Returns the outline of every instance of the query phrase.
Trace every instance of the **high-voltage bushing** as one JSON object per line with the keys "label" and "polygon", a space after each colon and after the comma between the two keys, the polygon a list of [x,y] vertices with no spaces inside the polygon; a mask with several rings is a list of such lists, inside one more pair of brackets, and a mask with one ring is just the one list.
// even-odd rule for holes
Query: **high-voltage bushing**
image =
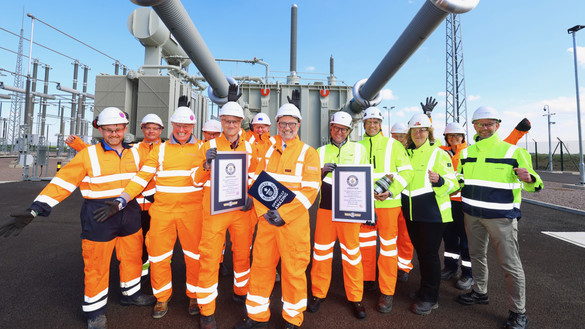
{"label": "high-voltage bushing", "polygon": [[214,99],[224,103],[227,101],[229,83],[228,82],[197,29],[187,13],[180,0],[130,0],[134,3],[141,6],[151,6],[172,34],[212,88]]}
{"label": "high-voltage bushing", "polygon": [[373,72],[369,78],[358,81],[354,86],[353,92],[354,97],[346,106],[346,111],[354,114],[358,114],[367,107],[377,105],[381,102],[382,98],[379,93],[382,89],[394,75],[437,27],[444,21],[448,14],[453,13],[459,14],[468,12],[477,6],[480,0],[427,0]]}

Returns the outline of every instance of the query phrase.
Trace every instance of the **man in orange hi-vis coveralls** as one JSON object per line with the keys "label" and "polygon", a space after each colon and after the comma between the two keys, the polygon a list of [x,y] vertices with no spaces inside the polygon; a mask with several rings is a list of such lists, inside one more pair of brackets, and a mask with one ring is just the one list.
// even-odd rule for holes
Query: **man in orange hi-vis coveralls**
{"label": "man in orange hi-vis coveralls", "polygon": [[253,201],[249,198],[244,208],[239,211],[233,211],[211,215],[211,164],[218,151],[243,151],[247,153],[248,175],[253,174],[256,169],[258,162],[256,148],[241,135],[241,124],[244,114],[242,107],[236,101],[228,101],[218,112],[223,129],[223,133],[218,137],[204,143],[199,152],[197,158],[198,167],[194,176],[194,183],[204,185],[203,200],[203,226],[201,242],[199,248],[201,256],[201,269],[199,277],[199,283],[196,289],[198,302],[201,311],[200,328],[205,329],[217,328],[214,316],[215,310],[215,301],[217,297],[218,272],[227,229],[229,231],[232,245],[234,281],[233,286],[234,293],[233,300],[243,304],[247,295],[250,270],[250,253],[249,234],[250,228],[249,219]]}
{"label": "man in orange hi-vis coveralls", "polygon": [[140,221],[140,209],[136,201],[128,202],[124,210],[111,218],[96,216],[104,206],[107,209],[122,203],[126,204],[125,200],[113,201],[139,169],[140,158],[138,152],[129,145],[123,142],[123,137],[127,129],[128,120],[122,111],[114,107],[108,107],[101,112],[96,121],[99,130],[103,137],[103,141],[82,150],[65,166],[56,175],[37,197],[31,206],[25,212],[10,215],[14,217],[6,223],[0,224],[0,235],[8,236],[14,232],[18,233],[38,215],[48,217],[52,208],[71,194],[79,185],[84,201],[81,212],[82,236],[82,255],[84,260],[85,286],[84,298],[82,309],[87,319],[88,328],[107,328],[107,322],[105,314],[108,293],[110,260],[114,247],[120,264],[120,285],[122,292],[121,303],[125,305],[153,305],[156,300],[152,295],[142,295],[140,278],[142,264],[141,260],[143,240]]}
{"label": "man in orange hi-vis coveralls", "polygon": [[330,121],[330,143],[316,149],[320,158],[322,182],[320,204],[317,214],[311,271],[312,297],[308,305],[308,311],[313,313],[318,311],[320,304],[326,297],[330,287],[334,246],[337,238],[341,248],[344,286],[347,298],[351,305],[356,318],[361,319],[366,318],[366,310],[362,303],[363,291],[363,270],[361,259],[359,235],[361,222],[341,222],[332,220],[332,198],[333,171],[337,169],[337,164],[356,165],[367,164],[366,151],[365,147],[358,143],[350,141],[348,137],[352,129],[352,116],[346,112],[340,111],[333,114]]}
{"label": "man in orange hi-vis coveralls", "polygon": [[196,122],[194,113],[189,107],[181,106],[176,109],[170,119],[172,126],[172,134],[169,140],[153,149],[149,154],[140,171],[125,188],[121,197],[127,200],[134,198],[147,186],[148,182],[156,176],[155,201],[150,208],[151,222],[150,229],[146,238],[146,243],[149,255],[152,288],[157,301],[154,307],[152,315],[155,319],[161,318],[168,312],[168,303],[172,293],[172,277],[170,261],[172,257],[176,240],[178,235],[182,248],[186,266],[186,293],[190,300],[188,311],[192,315],[198,314],[198,310],[195,290],[197,283],[199,271],[199,255],[198,248],[201,232],[201,193],[202,187],[193,185],[192,176],[193,171],[196,166],[195,156],[199,149],[199,142],[193,135],[193,130]]}
{"label": "man in orange hi-vis coveralls", "polygon": [[307,304],[307,280],[305,272],[310,260],[310,227],[308,210],[317,198],[321,182],[321,173],[319,157],[315,149],[299,140],[298,134],[301,118],[299,109],[294,104],[284,104],[278,110],[276,120],[279,134],[275,136],[276,142],[260,160],[256,174],[265,171],[295,193],[294,201],[283,205],[276,210],[270,210],[258,201],[254,200],[255,209],[259,219],[257,233],[253,250],[253,260],[250,279],[250,287],[246,302],[247,316],[244,320],[236,324],[234,328],[254,328],[266,325],[270,317],[269,300],[274,284],[277,264],[281,259],[281,281],[283,308],[282,316],[286,321],[286,328],[299,328],[303,321],[303,314]]}

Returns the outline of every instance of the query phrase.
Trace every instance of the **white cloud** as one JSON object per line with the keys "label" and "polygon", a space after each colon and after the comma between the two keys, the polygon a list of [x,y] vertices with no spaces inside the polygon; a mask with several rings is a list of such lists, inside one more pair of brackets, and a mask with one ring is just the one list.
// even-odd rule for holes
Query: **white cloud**
{"label": "white cloud", "polygon": [[399,98],[397,97],[396,97],[391,89],[384,89],[381,91],[380,92],[383,100],[395,100]]}
{"label": "white cloud", "polygon": [[439,97],[445,98],[446,96],[446,92],[438,92],[437,95]]}
{"label": "white cloud", "polygon": [[481,96],[477,95],[468,95],[467,98],[468,101],[475,101],[481,99]]}
{"label": "white cloud", "polygon": [[316,68],[313,66],[309,66],[304,70],[309,71],[315,71]]}
{"label": "white cloud", "polygon": [[[585,47],[576,47],[577,49],[577,61],[579,66],[581,67],[585,67]],[[567,51],[572,54],[573,54],[573,48],[571,47],[572,48],[568,48]]]}

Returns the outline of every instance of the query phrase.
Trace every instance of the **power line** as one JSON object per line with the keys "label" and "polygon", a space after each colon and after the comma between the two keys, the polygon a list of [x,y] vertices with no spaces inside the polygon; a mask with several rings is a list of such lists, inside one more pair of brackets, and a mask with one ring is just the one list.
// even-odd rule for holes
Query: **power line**
{"label": "power line", "polygon": [[[33,41],[33,44],[37,45],[44,48],[48,50],[56,53],[60,55],[70,59],[74,61],[78,61],[78,60],[74,58],[64,54],[58,51],[53,49],[46,46]],[[1,27],[0,26],[0,30],[2,30],[13,35],[18,37],[21,38],[21,36],[15,33]],[[27,41],[30,42],[30,40],[24,37],[22,37],[22,39]],[[22,54],[18,54],[20,53],[14,52],[18,55],[25,56]]]}
{"label": "power line", "polygon": [[53,26],[36,17],[29,13],[26,15],[32,18],[32,19],[36,19],[38,21],[55,30],[82,44],[91,49],[113,60],[117,62],[119,62],[119,60],[110,56],[107,54],[95,48],[84,42]]}

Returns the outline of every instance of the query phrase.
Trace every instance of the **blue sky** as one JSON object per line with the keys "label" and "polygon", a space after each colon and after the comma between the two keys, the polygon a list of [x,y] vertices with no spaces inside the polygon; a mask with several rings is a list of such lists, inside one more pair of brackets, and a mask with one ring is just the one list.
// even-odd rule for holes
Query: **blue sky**
{"label": "blue sky", "polygon": [[[528,117],[534,125],[529,138],[544,142],[548,140],[546,118],[542,109],[546,103],[555,114],[551,135],[570,142],[578,140],[572,38],[566,29],[578,24],[585,25],[585,2],[580,0],[538,1],[482,0],[474,10],[461,16],[462,25],[468,116],[480,105],[493,106],[503,114],[502,134],[506,135],[522,117]],[[329,56],[335,56],[335,76],[347,86],[368,77],[421,7],[423,0],[361,1],[235,1],[205,1],[183,0],[184,5],[214,57],[219,58],[246,59],[261,58],[270,65],[271,75],[284,78],[289,73],[290,6],[298,3],[298,52],[297,69],[302,78],[325,79],[329,71]],[[129,1],[119,0],[87,1],[62,0],[58,1],[24,0],[4,2],[0,28],[19,33],[23,10],[119,60],[131,69],[137,69],[143,62],[143,48],[130,34],[126,26],[127,18],[137,6]],[[440,134],[445,123],[445,25],[441,24],[422,46],[390,81],[383,91],[385,98],[380,106],[395,107],[391,115],[391,122],[406,121],[421,108],[417,105],[429,95],[439,100],[433,120]],[[89,89],[92,93],[96,73],[113,73],[113,60],[65,37],[36,21],[34,27],[33,40],[76,59],[90,67]],[[32,55],[52,67],[50,80],[59,81],[70,88],[72,84],[72,60],[34,45]],[[585,30],[577,33],[583,123],[585,127],[585,34]],[[226,75],[247,75],[264,76],[264,66],[225,63],[220,65]],[[13,71],[16,63],[14,54],[0,48],[0,68]],[[0,29],[0,47],[16,51],[19,39]],[[24,17],[24,36],[30,39],[31,19]],[[13,76],[0,76],[0,80],[12,86]],[[8,117],[9,103],[3,103],[2,117]],[[29,45],[26,41],[23,49],[28,56]],[[24,61],[24,73],[28,71],[28,61]],[[48,93],[55,92],[53,83]],[[48,110],[56,114],[56,106]],[[192,66],[190,72],[195,73],[197,69]]]}

